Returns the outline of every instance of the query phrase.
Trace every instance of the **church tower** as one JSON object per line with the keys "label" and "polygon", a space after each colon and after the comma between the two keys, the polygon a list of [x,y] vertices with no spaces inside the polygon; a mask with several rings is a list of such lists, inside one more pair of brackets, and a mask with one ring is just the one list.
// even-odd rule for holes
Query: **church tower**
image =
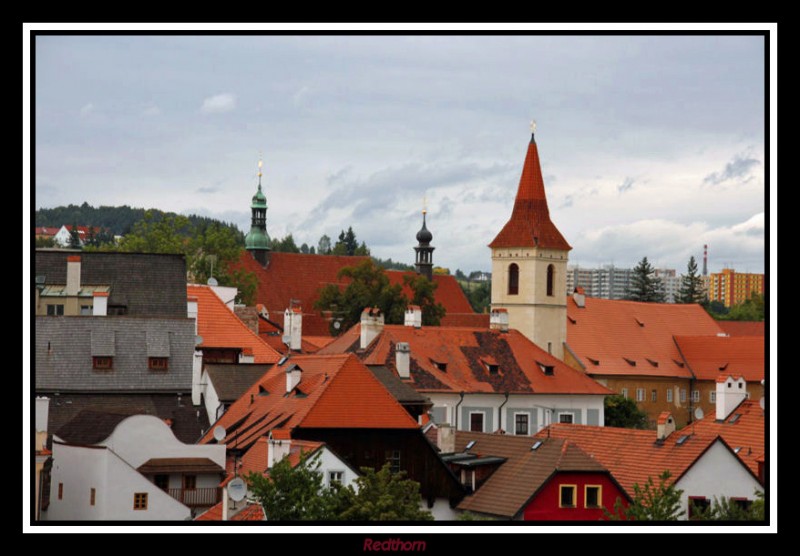
{"label": "church tower", "polygon": [[535,125],[532,121],[530,140],[511,217],[489,246],[492,251],[492,274],[491,301],[492,309],[503,308],[507,310],[510,328],[517,329],[540,347],[562,360],[566,335],[566,275],[568,256],[571,247],[550,219],[537,148],[534,136]]}
{"label": "church tower", "polygon": [[252,199],[251,208],[251,228],[245,238],[245,247],[251,254],[262,266],[266,266],[269,260],[270,240],[266,230],[266,219],[267,205],[266,198],[261,188],[262,166],[262,161],[259,159],[258,168],[258,190]]}
{"label": "church tower", "polygon": [[416,253],[416,261],[415,265],[417,273],[426,277],[431,281],[433,276],[432,269],[432,253],[435,248],[429,244],[432,240],[432,233],[426,228],[426,216],[427,210],[423,208],[423,222],[422,227],[415,236],[419,244],[414,248]]}

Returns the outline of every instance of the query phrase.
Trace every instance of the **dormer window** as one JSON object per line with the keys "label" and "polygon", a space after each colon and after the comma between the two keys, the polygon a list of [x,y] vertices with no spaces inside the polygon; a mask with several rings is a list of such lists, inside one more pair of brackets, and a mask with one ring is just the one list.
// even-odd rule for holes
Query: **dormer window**
{"label": "dormer window", "polygon": [[553,376],[554,374],[554,365],[548,365],[537,361],[538,366],[539,366],[543,373],[547,376]]}
{"label": "dormer window", "polygon": [[113,369],[113,357],[109,356],[93,356],[92,361],[93,365],[93,369],[98,370],[109,370]]}
{"label": "dormer window", "polygon": [[148,368],[151,370],[164,371],[168,370],[169,358],[167,357],[148,357]]}

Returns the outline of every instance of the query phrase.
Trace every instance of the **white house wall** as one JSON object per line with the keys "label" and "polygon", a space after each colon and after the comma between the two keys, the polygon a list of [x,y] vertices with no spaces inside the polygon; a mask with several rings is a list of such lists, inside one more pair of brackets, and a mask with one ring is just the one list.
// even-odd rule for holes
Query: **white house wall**
{"label": "white house wall", "polygon": [[744,498],[755,501],[755,490],[763,491],[763,488],[739,459],[726,448],[721,442],[717,441],[680,479],[676,484],[677,488],[683,490],[683,508],[685,512],[684,519],[688,518],[689,497],[705,497],[713,504],[714,498]]}
{"label": "white house wall", "polygon": [[449,500],[445,498],[436,498],[433,507],[429,508],[424,500],[421,505],[422,510],[431,511],[435,521],[452,521],[458,519],[459,512],[452,508],[450,506]]}
{"label": "white house wall", "polygon": [[203,397],[205,405],[205,409],[208,415],[209,423],[215,423],[218,419],[217,411],[220,404],[220,401],[212,382],[204,370],[202,383],[204,383],[203,390]]}
{"label": "white house wall", "polygon": [[458,406],[458,430],[469,430],[470,414],[476,412],[484,412],[484,432],[493,432],[501,427],[509,434],[515,434],[515,413],[527,413],[529,417],[529,435],[534,434],[552,422],[558,422],[561,414],[568,413],[573,415],[573,423],[604,426],[604,395],[511,394],[507,400],[503,394],[465,394],[462,402],[458,394],[429,393],[428,395],[433,403],[432,413],[435,421],[442,418],[451,425],[456,426],[456,406]]}
{"label": "white house wall", "polygon": [[120,422],[112,434],[100,444],[109,447],[134,468],[137,468],[152,458],[208,458],[223,469],[225,468],[225,446],[213,444],[197,445],[184,444],[175,437],[169,426],[160,419],[149,415],[134,415]]}
{"label": "white house wall", "polygon": [[356,472],[334,454],[327,448],[327,447],[323,447],[320,454],[320,465],[319,469],[324,475],[324,484],[329,487],[329,472],[334,471],[340,471],[344,472],[343,478],[342,482],[344,486],[349,486],[359,476]]}

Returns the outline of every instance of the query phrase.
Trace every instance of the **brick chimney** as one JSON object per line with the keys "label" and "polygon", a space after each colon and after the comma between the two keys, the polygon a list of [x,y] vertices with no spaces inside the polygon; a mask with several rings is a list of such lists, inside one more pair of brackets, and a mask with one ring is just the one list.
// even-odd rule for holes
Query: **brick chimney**
{"label": "brick chimney", "polygon": [[66,295],[71,296],[77,295],[81,284],[81,257],[78,255],[72,255],[67,257],[67,265],[66,286],[64,292]]}
{"label": "brick chimney", "polygon": [[300,351],[302,347],[302,322],[303,316],[301,307],[297,306],[285,310],[284,317],[284,342],[288,345],[291,350]]}
{"label": "brick chimney", "polygon": [[291,447],[291,438],[290,431],[285,429],[275,429],[269,432],[267,461],[268,465],[268,469],[271,469],[275,464],[279,462],[285,457],[289,455]]}
{"label": "brick chimney", "polygon": [[675,421],[672,415],[669,411],[664,411],[659,416],[657,420],[657,440],[662,441],[675,431],[676,427]]}
{"label": "brick chimney", "polygon": [[400,342],[395,345],[396,367],[398,374],[401,379],[406,379],[410,378],[410,345],[406,342]]}
{"label": "brick chimney", "polygon": [[716,385],[716,421],[724,421],[731,413],[747,396],[746,382],[743,377],[736,377],[730,375],[717,377]]}
{"label": "brick chimney", "polygon": [[507,310],[504,308],[497,308],[491,310],[490,317],[490,329],[494,330],[498,330],[502,332],[507,332],[509,328],[509,319]]}
{"label": "brick chimney", "polygon": [[448,423],[437,424],[437,445],[441,452],[442,453],[451,453],[455,452],[455,429]]}
{"label": "brick chimney", "polygon": [[575,288],[572,296],[576,306],[580,308],[585,308],[585,292],[584,288],[579,286]]}
{"label": "brick chimney", "polygon": [[414,305],[409,305],[405,312],[405,320],[404,322],[405,326],[417,328],[421,328],[422,324],[422,314],[421,307]]}
{"label": "brick chimney", "polygon": [[285,371],[286,375],[286,390],[287,394],[292,392],[294,390],[301,380],[302,370],[299,366],[295,364],[291,364]]}
{"label": "brick chimney", "polygon": [[109,292],[102,292],[94,291],[93,294],[93,301],[92,312],[93,316],[107,316],[107,311]]}
{"label": "brick chimney", "polygon": [[366,349],[373,339],[382,332],[384,324],[384,316],[379,308],[375,307],[371,308],[366,308],[362,311],[361,318],[361,326],[360,349]]}

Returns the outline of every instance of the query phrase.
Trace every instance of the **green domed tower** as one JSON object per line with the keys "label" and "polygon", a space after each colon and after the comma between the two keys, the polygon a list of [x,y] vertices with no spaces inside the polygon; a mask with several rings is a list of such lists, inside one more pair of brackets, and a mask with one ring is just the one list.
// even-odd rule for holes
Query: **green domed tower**
{"label": "green domed tower", "polygon": [[265,266],[269,260],[270,240],[266,230],[266,218],[267,206],[266,197],[261,189],[262,161],[259,159],[258,182],[258,190],[252,199],[251,208],[251,228],[245,238],[245,247],[259,263]]}

